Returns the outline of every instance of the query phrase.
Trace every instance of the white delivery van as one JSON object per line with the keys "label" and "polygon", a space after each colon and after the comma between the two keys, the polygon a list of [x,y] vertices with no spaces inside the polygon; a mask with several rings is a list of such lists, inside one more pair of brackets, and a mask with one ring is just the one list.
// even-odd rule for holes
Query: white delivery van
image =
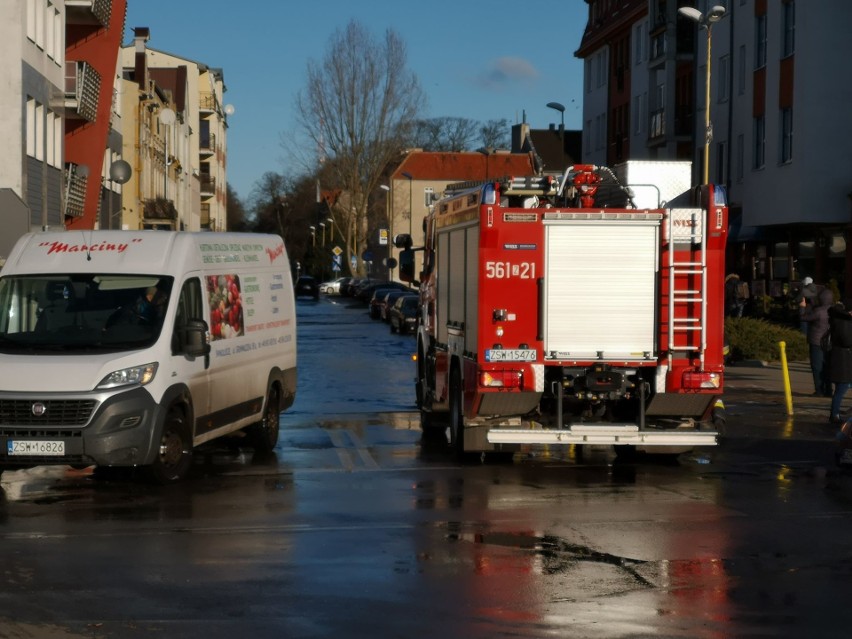
{"label": "white delivery van", "polygon": [[193,446],[242,429],[258,451],[269,451],[277,444],[280,412],[294,403],[296,385],[296,327],[293,288],[287,253],[281,237],[261,234],[146,231],[77,231],[27,234],[17,242],[0,274],[0,470],[46,464],[147,467],[154,479],[163,483],[180,480],[190,469]]}

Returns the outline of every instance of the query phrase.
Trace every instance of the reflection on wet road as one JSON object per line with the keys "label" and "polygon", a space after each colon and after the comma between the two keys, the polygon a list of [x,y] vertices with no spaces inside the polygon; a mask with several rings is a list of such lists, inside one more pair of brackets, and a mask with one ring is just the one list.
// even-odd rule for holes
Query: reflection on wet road
{"label": "reflection on wet road", "polygon": [[411,337],[393,335],[364,311],[326,300],[300,303],[299,395],[293,409],[282,415],[281,439],[273,455],[257,457],[237,439],[200,449],[190,481],[163,489],[137,481],[132,473],[92,475],[91,469],[43,468],[3,473],[0,529],[4,560],[0,596],[0,637],[205,637],[489,637],[838,637],[846,635],[852,488],[844,477],[828,471],[806,446],[790,447],[771,459],[759,457],[750,445],[672,460],[620,463],[609,448],[534,450],[508,464],[456,465],[445,442],[421,439],[412,393]]}

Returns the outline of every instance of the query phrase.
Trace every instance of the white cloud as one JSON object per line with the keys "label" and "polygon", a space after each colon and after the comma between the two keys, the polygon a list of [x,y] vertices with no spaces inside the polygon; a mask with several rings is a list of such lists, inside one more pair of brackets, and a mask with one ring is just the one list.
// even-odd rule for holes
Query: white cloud
{"label": "white cloud", "polygon": [[540,74],[536,68],[528,61],[522,58],[514,57],[501,57],[491,61],[488,67],[479,77],[478,83],[487,88],[500,89],[508,87],[514,84],[530,84],[537,80]]}

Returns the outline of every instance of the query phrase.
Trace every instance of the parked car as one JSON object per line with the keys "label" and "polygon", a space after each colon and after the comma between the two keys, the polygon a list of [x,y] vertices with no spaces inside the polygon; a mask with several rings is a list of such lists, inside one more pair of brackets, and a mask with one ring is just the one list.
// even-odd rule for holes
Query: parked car
{"label": "parked car", "polygon": [[410,290],[405,284],[398,282],[394,282],[382,280],[371,280],[364,283],[356,289],[355,296],[364,303],[369,303],[370,300],[375,290],[379,288],[383,288],[401,290]]}
{"label": "parked car", "polygon": [[401,334],[411,333],[416,331],[417,323],[419,295],[414,294],[400,296],[395,302],[388,313],[390,329],[391,333],[397,332]]}
{"label": "parked car", "polygon": [[386,323],[389,323],[389,311],[398,298],[404,295],[411,295],[412,293],[411,289],[395,290],[395,289],[384,293],[384,294],[379,304],[378,303],[380,319]]}
{"label": "parked car", "polygon": [[344,283],[350,281],[351,277],[341,277],[334,280],[325,282],[319,284],[320,293],[332,295],[339,295],[341,287]]}
{"label": "parked car", "polygon": [[371,319],[378,319],[382,318],[382,311],[385,301],[387,295],[392,292],[396,292],[397,289],[381,287],[375,289],[369,303],[369,308],[368,308]]}
{"label": "parked car", "polygon": [[346,282],[341,285],[340,290],[340,296],[350,297],[354,296],[356,288],[362,283],[368,279],[366,278],[361,278],[353,277]]}
{"label": "parked car", "polygon": [[311,276],[300,276],[296,282],[294,288],[295,297],[311,297],[315,299],[319,299],[319,284],[315,278]]}

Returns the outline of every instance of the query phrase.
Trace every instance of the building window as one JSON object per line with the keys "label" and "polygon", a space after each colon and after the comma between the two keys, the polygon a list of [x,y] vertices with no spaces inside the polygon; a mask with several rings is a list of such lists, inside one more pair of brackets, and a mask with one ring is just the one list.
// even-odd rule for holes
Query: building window
{"label": "building window", "polygon": [[584,62],[585,88],[586,93],[590,93],[592,88],[592,59],[587,58]]}
{"label": "building window", "polygon": [[793,0],[789,0],[782,5],[782,56],[787,57],[793,54],[795,50],[795,4]]}
{"label": "building window", "polygon": [[644,23],[641,23],[634,28],[634,32],[635,64],[638,65],[645,61],[645,44],[644,40],[645,34]]}
{"label": "building window", "polygon": [[37,103],[35,110],[35,158],[40,161],[44,161],[45,145],[45,109],[43,105]]}
{"label": "building window", "polygon": [[738,95],[744,95],[746,87],[746,48],[744,44],[739,47],[738,76]]}
{"label": "building window", "polygon": [[737,137],[737,147],[736,170],[736,180],[739,184],[743,181],[744,173],[744,135],[740,133]]}
{"label": "building window", "polygon": [[780,144],[781,155],[780,159],[781,163],[789,163],[792,159],[793,137],[793,120],[791,108],[785,108],[781,110],[780,124],[781,126],[781,146]]}
{"label": "building window", "polygon": [[753,131],[753,159],[752,168],[759,169],[763,168],[765,164],[765,120],[764,116],[758,116],[754,118]]}
{"label": "building window", "polygon": [[716,144],[716,184],[726,184],[728,180],[727,169],[727,143],[723,141]]}
{"label": "building window", "polygon": [[725,55],[720,58],[719,63],[718,88],[718,102],[726,102],[729,98],[729,86],[730,82],[729,78],[730,74],[730,55]]}
{"label": "building window", "polygon": [[703,65],[699,67],[698,75],[695,77],[701,80],[700,90],[697,92],[696,107],[700,110],[704,110],[706,104],[705,97],[707,73],[707,65]]}
{"label": "building window", "polygon": [[36,125],[36,101],[28,98],[26,106],[26,152],[28,156],[35,157]]}
{"label": "building window", "polygon": [[644,130],[644,124],[646,116],[646,109],[647,93],[642,94],[634,97],[634,111],[632,117],[634,124],[634,135],[641,135]]}
{"label": "building window", "polygon": [[766,15],[761,15],[755,17],[755,69],[763,68],[766,64],[766,49],[767,45],[766,20]]}

